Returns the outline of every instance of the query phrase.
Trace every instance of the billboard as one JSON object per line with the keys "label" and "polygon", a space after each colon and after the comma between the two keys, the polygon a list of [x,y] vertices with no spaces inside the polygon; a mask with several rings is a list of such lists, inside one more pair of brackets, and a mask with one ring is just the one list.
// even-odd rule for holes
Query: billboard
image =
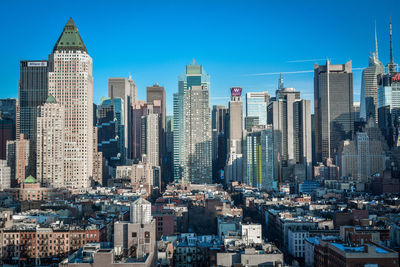
{"label": "billboard", "polygon": [[242,88],[240,87],[231,87],[231,96],[241,96],[242,90]]}
{"label": "billboard", "polygon": [[47,66],[47,62],[28,62],[27,65],[29,67],[45,67]]}

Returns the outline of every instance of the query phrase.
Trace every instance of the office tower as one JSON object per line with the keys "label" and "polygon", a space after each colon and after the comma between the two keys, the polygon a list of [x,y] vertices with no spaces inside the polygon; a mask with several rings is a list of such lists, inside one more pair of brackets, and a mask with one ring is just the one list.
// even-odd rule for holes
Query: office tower
{"label": "office tower", "polygon": [[248,116],[250,117],[245,117],[245,130],[248,132],[250,132],[252,128],[253,127],[259,125],[259,120],[258,116]]}
{"label": "office tower", "polygon": [[378,83],[377,76],[384,73],[384,68],[383,64],[379,61],[378,52],[377,36],[376,29],[376,24],[375,26],[375,52],[369,58],[369,66],[363,70],[362,74],[362,78],[360,104],[360,117],[366,122],[369,118],[373,118],[377,121],[378,117],[377,106],[377,95]]}
{"label": "office tower", "polygon": [[225,171],[226,180],[228,183],[234,181],[242,181],[243,176],[242,159],[242,151],[243,129],[243,107],[241,97],[242,87],[231,87],[231,101],[229,101],[229,120],[228,143],[228,150],[227,161]]}
{"label": "office tower", "polygon": [[276,188],[276,183],[277,179],[274,177],[278,176],[274,172],[274,167],[277,163],[276,161],[277,157],[274,152],[273,128],[269,125],[261,125],[253,128],[253,131],[248,133],[247,134],[243,148],[244,149],[245,163],[246,168],[244,172],[245,177],[244,180],[246,184],[262,189],[269,190]]}
{"label": "office tower", "polygon": [[11,182],[12,188],[22,183],[28,175],[27,176],[28,170],[30,153],[29,148],[30,150],[30,145],[29,141],[24,134],[20,134],[19,138],[16,140],[11,140],[7,141],[7,150],[6,148],[7,156],[7,163],[11,168]]}
{"label": "office tower", "polygon": [[20,73],[19,88],[18,111],[19,111],[18,118],[18,129],[17,138],[21,133],[26,135],[30,142],[30,159],[28,171],[28,175],[36,175],[36,129],[37,107],[45,103],[48,96],[48,70],[49,72],[48,62],[44,60],[37,60],[35,61],[20,61]]}
{"label": "office tower", "polygon": [[108,95],[111,99],[116,98],[120,98],[124,101],[124,106],[122,107],[123,113],[123,125],[125,125],[124,134],[119,137],[123,138],[125,150],[124,154],[122,154],[123,160],[124,162],[126,154],[130,155],[129,154],[129,145],[131,141],[129,138],[130,136],[130,131],[132,130],[131,123],[131,117],[130,110],[131,106],[137,99],[137,88],[136,83],[132,79],[130,75],[128,79],[124,78],[108,78]]}
{"label": "office tower", "polygon": [[[160,138],[160,115],[158,111],[153,109],[153,105],[147,105],[146,115],[142,117],[142,155],[146,154],[147,163],[153,166],[160,166],[160,144],[159,146]],[[160,101],[156,100],[153,102],[155,105],[154,109],[159,109],[160,105],[161,105]]]}
{"label": "office tower", "polygon": [[173,116],[169,115],[170,116],[166,116],[166,135],[165,133],[166,140],[165,144],[166,142],[165,152],[166,152],[165,156],[166,160],[165,167],[165,174],[167,178],[167,181],[170,182],[173,180],[173,131],[174,133],[173,124],[174,124],[173,120]]}
{"label": "office tower", "polygon": [[383,74],[378,76],[378,82],[379,86],[377,94],[378,108],[378,125],[386,139],[389,146],[391,147],[394,145],[397,135],[396,130],[399,126],[400,110],[400,74],[396,73],[389,74]]}
{"label": "office tower", "polygon": [[166,95],[164,87],[159,85],[156,83],[152,86],[146,87],[147,93],[147,104],[150,105],[154,104],[156,101],[160,102],[161,108],[159,122],[160,120],[159,131],[159,155],[160,159],[158,165],[162,167],[163,171],[163,181],[168,179],[166,171],[167,171],[167,166],[165,166],[166,162],[166,128]]}
{"label": "office tower", "polygon": [[[114,245],[115,249],[125,255],[135,255],[138,260],[136,262],[144,262],[144,258],[152,262],[156,261],[156,220],[151,215],[151,203],[142,198],[140,198],[132,203],[130,208],[131,218],[129,222],[119,221],[114,224]],[[150,259],[146,258],[150,256]]]}
{"label": "office tower", "polygon": [[71,17],[70,18],[54,47],[52,54],[49,57],[49,94],[53,95],[59,104],[64,105],[65,111],[64,139],[66,143],[64,157],[64,168],[65,186],[70,189],[76,189],[87,188],[89,185],[89,180],[92,175],[93,162],[93,114],[93,90],[92,59],[89,55],[76,26]]}
{"label": "office tower", "polygon": [[274,151],[275,155],[280,155],[280,164],[274,165],[274,171],[277,175],[280,171],[283,179],[289,179],[301,181],[312,178],[312,151],[311,106],[311,102],[300,98],[300,93],[293,88],[284,88],[281,79],[279,85],[282,88],[277,90],[275,99],[271,101],[268,107],[268,124],[272,124],[272,128],[274,133]]}
{"label": "office tower", "polygon": [[226,163],[227,155],[227,140],[228,132],[227,134],[228,128],[228,109],[223,105],[214,105],[212,111],[212,155],[213,177],[213,181],[218,181],[218,179],[222,177],[221,172],[223,170]]}
{"label": "office tower", "polygon": [[142,145],[142,140],[141,119],[146,113],[145,114],[146,109],[146,105],[144,101],[137,101],[132,105],[131,109],[132,127],[131,135],[130,139],[132,140],[130,148],[130,154],[131,152],[130,159],[131,159],[136,163],[140,161],[141,160],[142,152],[141,143]]}
{"label": "office tower", "polygon": [[341,172],[341,176],[351,177],[362,182],[367,182],[367,180],[377,173],[382,174],[386,166],[386,153],[388,149],[386,142],[376,125],[375,118],[370,118],[369,121],[363,130],[363,132],[357,132],[354,140],[347,140],[343,141],[339,150],[339,164]]}
{"label": "office tower", "polygon": [[97,117],[98,139],[98,151],[102,152],[104,158],[108,161],[108,165],[114,168],[118,165],[122,165],[124,161],[124,157],[123,156],[125,151],[124,136],[125,128],[123,124],[124,122],[124,101],[120,98],[115,97],[113,98],[105,98],[103,97],[100,103],[97,107]]}
{"label": "office tower", "polygon": [[4,115],[0,110],[0,159],[5,161],[6,157],[6,145],[8,140],[15,140],[15,121],[11,118],[6,115]]}
{"label": "office tower", "polygon": [[328,59],[325,65],[314,65],[314,100],[316,156],[318,161],[324,161],[328,158],[333,158],[341,141],[351,137],[354,128],[353,109],[353,87],[352,62],[350,61],[342,65],[332,65]]}
{"label": "office tower", "polygon": [[174,175],[175,181],[180,181],[186,183],[211,183],[212,179],[212,167],[211,126],[209,102],[209,76],[203,69],[201,65],[197,65],[194,59],[191,65],[186,65],[186,72],[180,76],[178,83],[178,93],[174,93]]}
{"label": "office tower", "polygon": [[270,98],[269,94],[266,92],[248,92],[250,93],[246,93],[246,117],[258,117],[259,119],[259,125],[263,125],[267,124],[267,108]]}
{"label": "office tower", "polygon": [[[142,118],[148,114],[148,109],[151,109],[150,113],[157,114],[160,119],[161,114],[161,101],[154,101],[152,105],[148,105],[143,101],[137,101],[131,106],[132,128],[131,136],[132,144],[131,150],[132,154],[131,158],[135,164],[142,160],[142,153],[146,150],[145,145],[146,140],[145,129],[141,126],[143,126],[142,122]],[[151,142],[151,140],[148,141]]]}
{"label": "office tower", "polygon": [[1,160],[0,158],[0,190],[2,191],[11,187],[11,169],[7,164],[7,160]]}
{"label": "office tower", "polygon": [[397,129],[400,125],[399,121],[400,113],[400,74],[397,72],[398,66],[393,60],[392,41],[392,26],[390,22],[390,63],[387,65],[388,69],[388,73],[379,75],[378,78],[377,106],[378,106],[378,125],[386,139],[387,142],[390,148],[396,143],[397,137]]}
{"label": "office tower", "polygon": [[37,147],[36,149],[37,155],[36,166],[36,177],[43,187],[47,187],[60,188],[64,187],[64,152],[65,148],[64,133],[64,120],[65,116],[64,112],[64,108],[61,104],[57,103],[55,98],[51,95],[47,98],[46,103],[38,107],[36,143]]}
{"label": "office tower", "polygon": [[15,140],[16,138],[16,99],[10,98],[5,99],[0,99],[0,159],[6,159],[6,140]]}
{"label": "office tower", "polygon": [[105,163],[102,152],[98,152],[98,129],[97,127],[93,127],[93,177],[92,177],[94,182],[99,184],[102,185],[106,185],[106,183],[103,179],[103,170]]}
{"label": "office tower", "polygon": [[14,98],[8,98],[6,99],[0,99],[0,111],[4,117],[6,117],[12,119],[14,122],[14,128],[16,124],[16,116],[17,110],[16,112],[17,100]]}

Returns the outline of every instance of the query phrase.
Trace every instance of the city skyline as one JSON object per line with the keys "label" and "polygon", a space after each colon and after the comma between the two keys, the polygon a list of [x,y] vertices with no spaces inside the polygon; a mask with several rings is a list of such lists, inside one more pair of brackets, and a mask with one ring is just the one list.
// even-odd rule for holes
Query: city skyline
{"label": "city skyline", "polygon": [[[73,17],[94,60],[94,102],[99,104],[101,96],[107,96],[107,78],[112,77],[128,77],[130,73],[137,84],[139,99],[145,99],[146,87],[157,83],[166,88],[167,104],[167,114],[172,114],[172,95],[177,89],[177,77],[181,74],[183,65],[189,64],[193,57],[206,68],[211,77],[210,104],[227,104],[229,97],[229,88],[233,86],[243,86],[243,93],[255,91],[267,91],[271,94],[276,90],[278,73],[283,72],[287,86],[297,88],[305,99],[313,100],[313,62],[323,64],[328,57],[333,64],[340,64],[349,60],[353,60],[354,82],[354,100],[359,101],[361,82],[361,68],[368,67],[368,55],[374,51],[374,23],[376,19],[380,58],[385,66],[389,60],[389,21],[391,16],[394,32],[393,36],[394,60],[398,59],[399,43],[398,32],[400,21],[394,14],[388,14],[386,9],[381,5],[375,6],[373,13],[370,8],[373,3],[368,1],[359,6],[357,2],[351,2],[345,10],[340,10],[340,4],[332,6],[332,10],[317,13],[312,3],[304,4],[303,11],[309,7],[314,16],[308,17],[295,13],[296,8],[284,11],[286,6],[272,3],[256,2],[250,5],[235,2],[225,6],[224,2],[200,5],[191,4],[174,8],[161,2],[154,8],[142,3],[112,5],[110,10],[122,14],[118,18],[92,21],[95,12],[106,12],[102,9],[84,2],[80,11],[67,7],[57,11],[57,16],[51,15],[46,19],[35,16],[41,5],[21,10],[19,17],[10,17],[11,12],[4,13],[1,19],[9,30],[10,38],[16,42],[10,49],[9,42],[0,44],[3,49],[7,48],[2,69],[4,74],[2,96],[17,98],[19,71],[18,65],[20,60],[45,59],[51,51],[51,44],[57,40],[57,30],[65,24],[69,17]],[[208,35],[208,42],[193,43],[190,47],[183,45],[181,32],[190,29],[200,29],[202,24]],[[185,14],[206,14],[202,23],[170,18],[178,12]],[[27,30],[21,24],[28,23],[40,29],[39,35]],[[309,23],[320,21],[323,14],[329,23],[325,25],[328,30],[316,23],[311,28]],[[84,11],[93,6],[93,15],[84,16]],[[148,17],[155,14],[160,22],[149,22]],[[17,6],[9,3],[4,10],[16,10]],[[399,3],[387,1],[387,5],[394,7]],[[132,18],[125,9],[132,11],[136,16]],[[220,36],[220,32],[226,32],[230,37]],[[298,3],[288,1],[291,6],[298,6]],[[283,21],[277,14],[285,14]],[[367,16],[363,16],[365,10],[369,11]],[[296,48],[291,44],[296,41]],[[220,12],[225,8],[228,12]],[[344,27],[346,23],[352,27]],[[26,46],[27,38],[30,45]],[[341,21],[334,20],[340,17]]]}

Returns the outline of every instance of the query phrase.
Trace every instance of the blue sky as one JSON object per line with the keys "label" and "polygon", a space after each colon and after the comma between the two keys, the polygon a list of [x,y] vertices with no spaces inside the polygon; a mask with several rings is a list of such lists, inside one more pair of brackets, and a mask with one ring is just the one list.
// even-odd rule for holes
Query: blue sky
{"label": "blue sky", "polygon": [[[333,64],[345,63],[348,59],[353,61],[353,68],[365,67],[368,63],[368,56],[374,49],[374,19],[377,23],[380,60],[386,65],[389,59],[389,19],[392,18],[395,61],[400,63],[400,1],[217,1],[172,1],[10,1],[1,3],[0,20],[3,30],[0,45],[2,53],[0,98],[18,97],[19,60],[32,59],[47,59],[66,22],[72,17],[78,27],[84,42],[93,60],[95,103],[99,102],[100,97],[107,95],[107,77],[127,77],[131,73],[138,86],[139,99],[145,99],[146,87],[157,82],[166,88],[168,113],[172,114],[172,94],[177,91],[177,78],[194,57],[211,76],[211,104],[223,104],[228,102],[230,86],[241,86],[245,91],[267,91],[274,94],[279,74],[254,76],[250,74],[307,71],[312,71],[314,62],[324,65],[324,59],[330,58]],[[313,99],[313,72],[297,74],[284,74],[285,86],[301,91],[303,98]],[[355,102],[359,99],[361,80],[361,70],[354,70],[354,88]]]}

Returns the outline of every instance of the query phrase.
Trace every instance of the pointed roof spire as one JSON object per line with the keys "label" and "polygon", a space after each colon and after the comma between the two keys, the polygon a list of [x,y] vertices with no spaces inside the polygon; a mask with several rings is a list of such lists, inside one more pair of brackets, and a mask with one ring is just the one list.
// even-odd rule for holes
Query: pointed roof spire
{"label": "pointed roof spire", "polygon": [[66,24],[61,34],[54,47],[53,52],[62,50],[75,51],[82,51],[87,53],[87,49],[86,48],[75,24],[72,18],[73,17],[71,17]]}
{"label": "pointed roof spire", "polygon": [[194,57],[191,63],[191,65],[196,65],[197,64],[195,60],[195,59]]}
{"label": "pointed roof spire", "polygon": [[379,60],[378,51],[378,45],[377,38],[376,23],[376,19],[375,22],[375,54],[376,60]]}
{"label": "pointed roof spire", "polygon": [[54,96],[50,94],[46,100],[46,103],[57,103],[57,102]]}
{"label": "pointed roof spire", "polygon": [[390,18],[390,63],[386,66],[388,66],[388,71],[389,73],[393,73],[397,71],[397,66],[398,66],[395,62],[394,64],[393,55],[392,38],[392,23]]}

